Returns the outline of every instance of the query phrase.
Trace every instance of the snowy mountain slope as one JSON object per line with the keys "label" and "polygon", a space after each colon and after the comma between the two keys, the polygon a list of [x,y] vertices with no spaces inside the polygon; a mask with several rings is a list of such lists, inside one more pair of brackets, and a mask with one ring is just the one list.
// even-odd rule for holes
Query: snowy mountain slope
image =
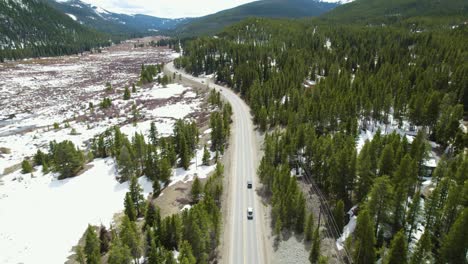
{"label": "snowy mountain slope", "polygon": [[131,34],[135,33],[146,34],[163,30],[168,30],[172,29],[182,22],[189,20],[185,18],[175,19],[160,18],[151,16],[138,14],[134,15],[130,15],[114,13],[99,7],[85,3],[79,0],[47,0],[50,5],[62,12],[75,16],[80,23],[95,29],[101,31],[113,34],[120,34],[124,33]]}
{"label": "snowy mountain slope", "polygon": [[36,0],[2,0],[0,3],[0,63],[5,59],[52,55],[57,55],[68,54],[88,50],[92,47],[103,45],[108,42],[109,37],[76,23],[72,17],[56,10],[42,1]]}

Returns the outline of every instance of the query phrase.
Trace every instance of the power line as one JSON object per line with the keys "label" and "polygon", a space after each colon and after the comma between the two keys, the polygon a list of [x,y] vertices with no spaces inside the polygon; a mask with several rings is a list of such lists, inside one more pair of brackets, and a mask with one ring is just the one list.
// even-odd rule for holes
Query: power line
{"label": "power line", "polygon": [[[299,161],[299,159],[296,159],[296,163],[303,171],[305,175],[304,179],[305,179],[306,183],[310,185],[312,191],[318,196],[320,203],[322,209],[323,206],[325,212],[324,212],[327,219],[324,221],[327,227],[326,231],[328,236],[332,237],[335,239],[339,238],[342,232],[338,230],[338,226],[335,220],[332,212],[326,198],[316,184],[313,178],[310,174]],[[348,263],[352,263],[352,259],[349,253],[344,246],[344,254],[346,259]],[[339,258],[343,263],[346,262],[342,259],[342,255],[338,253]],[[334,234],[330,235],[330,232]],[[336,247],[336,242],[335,245]]]}

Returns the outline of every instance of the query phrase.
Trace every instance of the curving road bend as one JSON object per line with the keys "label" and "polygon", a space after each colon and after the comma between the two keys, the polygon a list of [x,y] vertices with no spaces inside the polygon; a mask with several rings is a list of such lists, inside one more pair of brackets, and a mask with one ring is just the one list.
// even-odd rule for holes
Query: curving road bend
{"label": "curving road bend", "polygon": [[[262,204],[255,190],[258,185],[258,177],[256,177],[256,169],[258,165],[258,157],[259,149],[255,137],[254,127],[250,113],[250,109],[242,99],[230,89],[214,84],[209,78],[198,78],[188,74],[175,68],[172,62],[165,65],[166,72],[182,74],[182,81],[188,84],[193,83],[204,85],[209,85],[209,87],[220,91],[224,98],[231,104],[233,112],[233,121],[234,121],[231,138],[232,164],[230,173],[231,177],[230,188],[228,192],[228,221],[225,225],[226,239],[224,246],[227,248],[228,256],[222,256],[223,263],[238,264],[242,263],[247,264],[258,264],[269,263],[266,252],[265,235],[266,221],[264,218]],[[247,219],[247,207],[252,207],[254,212],[254,216],[252,220]],[[253,188],[248,190],[247,186],[247,180],[253,181]]]}

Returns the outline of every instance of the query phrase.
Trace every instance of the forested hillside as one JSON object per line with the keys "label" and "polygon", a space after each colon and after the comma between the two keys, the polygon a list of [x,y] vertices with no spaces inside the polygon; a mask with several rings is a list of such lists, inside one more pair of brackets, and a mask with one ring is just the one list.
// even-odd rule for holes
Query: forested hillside
{"label": "forested hillside", "polygon": [[42,1],[36,0],[5,0],[0,2],[0,63],[7,59],[16,59],[43,56],[50,56],[76,53],[90,50],[94,47],[106,46],[110,44],[110,37],[103,34],[84,27],[73,21],[73,19],[51,7]]}
{"label": "forested hillside", "polygon": [[186,18],[172,19],[162,18],[139,14],[133,15],[122,14],[114,13],[98,7],[83,2],[79,0],[60,1],[48,0],[49,4],[60,11],[68,15],[73,19],[81,24],[100,31],[112,34],[134,36],[149,35],[153,35],[162,30],[170,30],[176,27],[178,24],[187,22],[191,19]]}
{"label": "forested hillside", "polygon": [[[397,0],[388,1],[384,0],[356,0],[354,2],[340,6],[324,15],[324,17],[338,22],[369,23],[387,23],[404,22],[409,19],[408,23],[414,23],[429,22],[434,23],[447,22],[466,21],[468,14],[468,1],[452,0]],[[422,20],[414,18],[420,18],[425,17],[427,18]],[[431,19],[427,19],[429,15]]]}
{"label": "forested hillside", "polygon": [[[371,27],[340,24],[329,25],[322,20],[302,21],[251,19],[228,28],[216,38],[206,37],[184,42],[184,55],[174,63],[195,75],[216,73],[216,81],[227,85],[240,94],[250,106],[260,130],[265,131],[265,154],[259,169],[259,175],[272,204],[272,217],[276,235],[282,230],[293,230],[297,233],[306,232],[306,240],[313,239],[310,262],[317,263],[320,258],[319,245],[321,236],[337,237],[330,231],[312,234],[311,221],[305,219],[303,196],[299,194],[298,183],[290,178],[291,168],[303,167],[309,180],[305,183],[315,182],[314,186],[320,188],[334,212],[335,219],[330,225],[342,232],[345,221],[344,214],[352,208],[357,215],[357,225],[353,235],[346,238],[344,254],[356,263],[373,263],[379,259],[386,263],[462,263],[466,262],[467,230],[463,225],[468,221],[468,183],[467,134],[462,127],[462,118],[468,111],[468,26],[462,23],[441,25],[440,29],[421,28],[417,31],[400,25]],[[441,157],[432,176],[427,179],[427,161]],[[357,0],[355,5],[366,2]]]}
{"label": "forested hillside", "polygon": [[175,34],[183,36],[195,36],[205,34],[211,34],[221,30],[227,26],[250,17],[288,18],[297,18],[318,16],[332,9],[338,5],[335,3],[327,3],[314,0],[262,0],[242,5],[228,10],[224,10],[214,14],[194,19],[177,27]]}

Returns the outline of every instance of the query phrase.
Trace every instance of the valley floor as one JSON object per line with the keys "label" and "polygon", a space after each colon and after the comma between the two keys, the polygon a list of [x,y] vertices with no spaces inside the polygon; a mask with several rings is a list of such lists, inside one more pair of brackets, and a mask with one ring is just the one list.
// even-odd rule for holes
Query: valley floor
{"label": "valley floor", "polygon": [[[63,263],[67,258],[89,224],[110,226],[115,214],[123,210],[123,200],[129,184],[116,181],[117,171],[113,159],[97,159],[86,165],[86,169],[79,176],[59,181],[55,173],[43,174],[40,166],[31,174],[20,173],[20,163],[35,154],[37,150],[47,151],[50,141],[70,140],[82,150],[88,150],[93,137],[116,125],[130,137],[137,132],[147,136],[151,122],[155,122],[160,135],[171,135],[174,122],[181,118],[205,122],[209,115],[203,91],[177,84],[170,84],[165,87],[155,84],[150,84],[139,87],[130,100],[123,100],[123,88],[139,81],[141,65],[155,64],[171,61],[177,54],[163,48],[141,47],[135,49],[135,45],[151,39],[130,40],[95,54],[38,59],[4,64],[0,64],[0,168],[0,258],[0,263]],[[170,185],[183,184],[193,180],[195,174],[200,178],[204,178],[214,170],[214,166],[201,166],[202,148],[191,162],[190,170],[174,169]],[[152,191],[151,182],[144,177],[139,180],[146,196]],[[112,108],[103,110],[98,106],[104,97],[112,98]],[[132,109],[133,104],[137,105],[138,119],[134,124]],[[105,90],[108,82],[112,85],[114,91]],[[94,109],[89,108],[90,103],[94,104]],[[54,129],[54,123],[60,127]]]}

